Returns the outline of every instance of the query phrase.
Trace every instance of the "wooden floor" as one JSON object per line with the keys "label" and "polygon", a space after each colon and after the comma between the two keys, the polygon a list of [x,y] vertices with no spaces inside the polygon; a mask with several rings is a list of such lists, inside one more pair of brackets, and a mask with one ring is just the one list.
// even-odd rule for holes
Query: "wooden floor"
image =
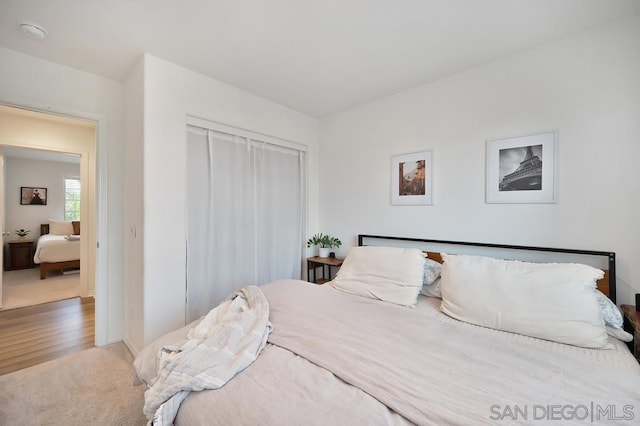
{"label": "wooden floor", "polygon": [[89,348],[94,347],[94,335],[95,303],[93,297],[70,299],[0,312],[0,375],[38,364]]}

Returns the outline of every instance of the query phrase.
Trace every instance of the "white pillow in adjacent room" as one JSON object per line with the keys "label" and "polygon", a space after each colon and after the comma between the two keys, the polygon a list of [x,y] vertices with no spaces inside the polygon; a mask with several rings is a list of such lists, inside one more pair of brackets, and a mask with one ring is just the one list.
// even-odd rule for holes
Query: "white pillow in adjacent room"
{"label": "white pillow in adjacent room", "polygon": [[406,306],[412,306],[416,304],[418,294],[423,284],[424,265],[425,259],[421,250],[390,247],[365,246],[365,247],[352,247],[349,252],[331,285],[344,292]]}
{"label": "white pillow in adjacent room", "polygon": [[69,235],[74,234],[74,230],[72,222],[55,220],[50,218],[49,223],[49,234],[54,235]]}
{"label": "white pillow in adjacent room", "polygon": [[511,261],[484,257],[460,255],[443,255],[444,261],[441,284],[442,300],[441,308],[444,313],[459,320],[487,327],[588,348],[603,348],[607,346],[607,334],[601,310],[594,291],[597,280],[603,277],[603,272],[590,266],[577,264],[552,264]]}

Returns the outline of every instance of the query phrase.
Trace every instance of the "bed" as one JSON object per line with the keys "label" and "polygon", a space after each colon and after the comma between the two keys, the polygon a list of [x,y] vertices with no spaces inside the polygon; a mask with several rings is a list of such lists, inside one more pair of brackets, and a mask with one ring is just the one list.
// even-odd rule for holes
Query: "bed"
{"label": "bed", "polygon": [[[80,269],[80,222],[72,221],[74,222],[62,222],[41,224],[40,229],[40,236],[37,242],[36,249],[34,256],[34,263],[39,264],[41,281],[45,279],[49,271],[60,270],[58,271]],[[50,232],[50,231],[52,224],[57,232]]]}
{"label": "bed", "polygon": [[[273,328],[266,345],[254,362],[219,389],[191,392],[181,405],[175,420],[175,425],[222,424],[435,424],[494,424],[499,421],[529,424],[575,422],[634,424],[640,416],[640,367],[624,342],[605,333],[602,348],[589,348],[502,330],[459,320],[443,312],[446,301],[466,294],[451,294],[457,280],[464,265],[454,270],[456,262],[486,260],[474,254],[454,256],[423,247],[438,244],[452,254],[459,248],[478,250],[483,255],[487,249],[525,253],[604,259],[606,273],[598,280],[598,288],[615,302],[615,253],[556,249],[359,235],[359,248],[365,248],[374,241],[396,247],[418,247],[439,264],[445,259],[441,277],[431,282],[442,286],[440,297],[424,296],[422,287],[413,306],[402,306],[406,291],[403,286],[388,296],[391,301],[399,291],[403,293],[393,302],[356,294],[358,290],[351,280],[344,286],[349,274],[364,264],[366,280],[376,281],[381,274],[367,275],[366,270],[384,262],[367,251],[356,251],[366,256],[364,262],[355,267],[353,262],[344,270],[356,250],[352,249],[333,284],[318,285],[296,280],[276,281],[260,287],[269,304],[269,320]],[[194,323],[159,338],[138,354],[134,363],[137,378],[150,387],[157,373],[156,357],[160,348],[182,343]],[[501,298],[492,288],[476,295],[472,287],[467,287],[473,297]],[[474,272],[473,285],[482,283],[482,272]],[[471,308],[483,308],[492,302],[472,304]],[[383,294],[373,287],[366,287],[369,293]],[[543,268],[572,268],[545,264]],[[391,257],[391,268],[401,265]],[[576,332],[559,338],[574,339]],[[567,304],[567,312],[573,309],[573,304]]]}

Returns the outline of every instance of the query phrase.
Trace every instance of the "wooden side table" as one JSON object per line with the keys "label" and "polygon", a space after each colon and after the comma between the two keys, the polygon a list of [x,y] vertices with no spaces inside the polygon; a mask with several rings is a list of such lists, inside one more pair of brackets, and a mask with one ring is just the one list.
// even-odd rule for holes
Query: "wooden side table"
{"label": "wooden side table", "polygon": [[[340,267],[342,264],[344,259],[327,257],[316,257],[307,257],[307,281],[318,284],[323,284],[331,280],[331,267]],[[317,278],[316,268],[321,268],[322,274],[322,278]],[[313,280],[311,277],[313,272]]]}
{"label": "wooden side table", "polygon": [[635,306],[631,305],[621,305],[621,309],[623,313],[624,321],[624,325],[623,323],[624,330],[628,332],[634,336],[634,340],[631,342],[629,342],[629,347],[632,352],[640,362],[640,312],[636,310]]}
{"label": "wooden side table", "polygon": [[8,263],[5,269],[10,270],[26,269],[34,267],[33,259],[34,255],[34,240],[25,240],[23,241],[15,240],[8,242],[9,248]]}

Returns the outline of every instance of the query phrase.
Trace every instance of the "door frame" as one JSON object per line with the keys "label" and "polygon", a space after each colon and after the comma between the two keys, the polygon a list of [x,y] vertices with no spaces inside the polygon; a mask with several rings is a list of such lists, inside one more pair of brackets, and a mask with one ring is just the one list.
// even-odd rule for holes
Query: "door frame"
{"label": "door frame", "polygon": [[[0,209],[2,213],[0,219],[0,243],[2,248],[2,252],[4,252],[5,223],[5,213],[4,215],[5,207],[5,172],[4,155],[4,151],[2,146],[0,146],[0,181],[1,179],[0,188]],[[4,307],[2,301],[3,295],[3,290],[2,275],[4,271],[4,253],[0,253],[0,308]]]}
{"label": "door frame", "polygon": [[[95,324],[95,346],[102,346],[108,343],[108,328],[107,269],[108,235],[106,231],[107,225],[107,136],[107,118],[102,115],[68,109],[63,107],[53,107],[26,100],[0,96],[0,104],[10,107],[58,116],[94,121],[96,125],[95,158],[89,158],[88,152],[77,152],[81,157],[81,176],[87,176],[92,170],[95,177],[95,240],[96,244],[92,251],[95,253],[94,266]],[[22,147],[22,145],[2,142],[1,144]]]}

